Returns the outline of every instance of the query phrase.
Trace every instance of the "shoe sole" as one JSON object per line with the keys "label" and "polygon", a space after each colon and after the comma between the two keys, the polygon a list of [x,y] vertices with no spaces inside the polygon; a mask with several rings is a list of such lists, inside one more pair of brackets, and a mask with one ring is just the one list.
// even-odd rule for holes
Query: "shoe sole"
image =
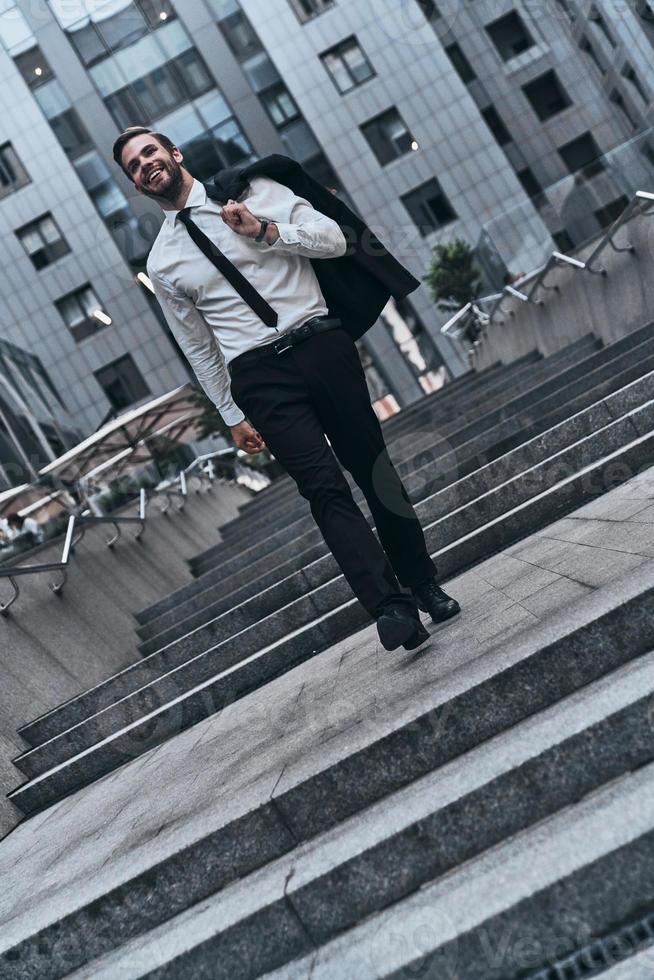
{"label": "shoe sole", "polygon": [[382,616],[377,621],[377,625],[380,641],[386,650],[392,651],[402,646],[406,649],[413,649],[429,637],[429,633],[420,622],[402,622],[392,617]]}

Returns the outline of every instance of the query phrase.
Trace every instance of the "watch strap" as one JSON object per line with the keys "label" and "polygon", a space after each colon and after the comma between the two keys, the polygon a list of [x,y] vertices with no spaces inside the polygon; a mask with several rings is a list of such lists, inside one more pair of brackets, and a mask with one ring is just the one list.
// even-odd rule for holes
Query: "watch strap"
{"label": "watch strap", "polygon": [[269,223],[266,219],[261,219],[261,226],[260,230],[254,240],[257,242],[263,241],[265,237]]}

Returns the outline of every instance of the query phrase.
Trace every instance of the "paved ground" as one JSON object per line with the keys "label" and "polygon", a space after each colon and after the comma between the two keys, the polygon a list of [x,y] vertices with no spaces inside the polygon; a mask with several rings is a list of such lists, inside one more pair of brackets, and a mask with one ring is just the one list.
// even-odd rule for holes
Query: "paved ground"
{"label": "paved ground", "polygon": [[571,603],[592,601],[594,592],[641,565],[650,570],[654,555],[654,473],[653,469],[451,581],[446,588],[463,604],[460,618],[433,628],[431,640],[415,654],[389,654],[379,645],[373,624],[231,707],[199,724],[18,827],[0,846],[0,951],[49,922],[83,904],[266,799],[393,728],[518,658],[559,620],[570,614]]}

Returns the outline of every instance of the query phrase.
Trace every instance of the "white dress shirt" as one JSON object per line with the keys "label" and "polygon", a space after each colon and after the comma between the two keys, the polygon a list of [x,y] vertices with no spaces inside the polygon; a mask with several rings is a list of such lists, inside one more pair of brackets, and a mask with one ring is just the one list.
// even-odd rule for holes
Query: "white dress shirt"
{"label": "white dress shirt", "polygon": [[194,222],[223,252],[278,314],[277,328],[265,325],[197,246],[181,221],[177,221],[178,211],[164,210],[165,218],[145,267],[170,328],[207,395],[214,403],[227,425],[235,425],[245,417],[231,397],[228,363],[240,353],[269,343],[312,317],[329,313],[317,278],[309,260],[343,256],[348,245],[338,223],[315,209],[308,201],[295,195],[287,186],[260,175],[249,182],[249,188],[240,198],[254,215],[276,223],[280,238],[272,245],[236,234],[220,217],[222,206],[209,198],[202,183],[195,179],[186,202]]}

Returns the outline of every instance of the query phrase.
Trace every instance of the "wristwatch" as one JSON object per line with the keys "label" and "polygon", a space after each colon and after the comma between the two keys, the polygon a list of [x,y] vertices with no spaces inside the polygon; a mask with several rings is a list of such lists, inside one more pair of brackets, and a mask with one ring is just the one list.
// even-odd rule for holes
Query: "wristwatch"
{"label": "wristwatch", "polygon": [[260,242],[264,240],[267,230],[269,223],[266,219],[261,219],[261,226],[260,230],[254,239],[256,242]]}

